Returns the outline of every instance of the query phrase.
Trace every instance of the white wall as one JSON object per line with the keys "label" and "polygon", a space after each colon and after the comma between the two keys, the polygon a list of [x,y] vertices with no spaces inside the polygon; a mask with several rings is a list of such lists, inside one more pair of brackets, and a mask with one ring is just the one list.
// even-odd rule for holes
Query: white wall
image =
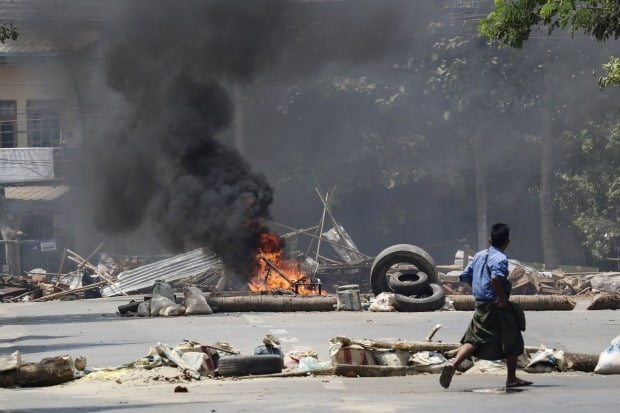
{"label": "white wall", "polygon": [[61,125],[61,141],[67,144],[80,142],[81,132],[79,104],[71,72],[64,66],[60,60],[38,61],[33,60],[16,63],[7,62],[0,63],[0,100],[15,100],[17,104],[17,147],[24,147],[28,146],[27,131],[27,117],[26,113],[28,100],[63,100],[63,113]]}

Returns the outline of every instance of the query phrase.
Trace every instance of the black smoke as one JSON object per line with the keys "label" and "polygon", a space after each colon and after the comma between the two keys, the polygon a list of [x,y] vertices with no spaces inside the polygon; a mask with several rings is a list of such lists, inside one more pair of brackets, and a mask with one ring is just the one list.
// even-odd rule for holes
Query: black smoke
{"label": "black smoke", "polygon": [[[102,135],[87,142],[89,184],[94,188],[95,222],[97,229],[106,234],[129,234],[141,227],[152,226],[165,247],[176,252],[198,247],[210,247],[238,274],[247,274],[257,247],[258,235],[270,217],[269,207],[273,199],[273,190],[262,174],[254,172],[240,153],[225,137],[236,113],[230,92],[232,88],[252,83],[256,76],[277,72],[291,78],[318,71],[325,64],[338,60],[356,63],[382,55],[392,29],[385,22],[394,20],[395,12],[390,7],[362,8],[362,14],[339,15],[337,9],[327,24],[316,17],[317,4],[279,0],[246,1],[226,0],[172,2],[148,0],[122,5],[105,22],[101,68],[107,86],[94,101],[101,105],[98,110],[105,120]],[[250,130],[246,138],[253,139]]]}

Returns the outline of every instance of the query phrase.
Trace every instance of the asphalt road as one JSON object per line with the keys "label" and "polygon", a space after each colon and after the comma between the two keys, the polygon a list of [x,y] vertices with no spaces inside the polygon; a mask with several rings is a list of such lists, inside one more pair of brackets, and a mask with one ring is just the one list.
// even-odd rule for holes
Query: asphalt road
{"label": "asphalt road", "polygon": [[[185,412],[196,411],[227,412],[287,411],[312,412],[319,410],[353,412],[442,411],[521,411],[526,408],[536,411],[616,411],[620,400],[620,375],[604,376],[585,373],[556,373],[552,374],[524,375],[536,383],[520,392],[507,393],[500,388],[505,378],[494,375],[456,376],[449,391],[439,387],[437,374],[382,378],[347,378],[332,376],[269,379],[221,380],[208,379],[185,384],[188,393],[173,393],[174,383],[152,383],[130,386],[112,381],[104,386],[84,388],[80,380],[59,386],[28,389],[0,389],[0,410],[11,412],[65,412],[104,411]],[[9,354],[18,349],[26,361],[37,361],[45,357],[63,355],[87,357],[89,367],[115,366],[145,356],[151,346],[159,342],[174,345],[187,338],[210,344],[222,339],[244,354],[251,354],[266,333],[279,336],[284,351],[297,347],[310,347],[318,353],[321,360],[329,360],[328,339],[338,335],[360,338],[398,338],[406,340],[422,340],[437,322],[444,327],[435,335],[435,341],[458,342],[472,314],[467,312],[399,313],[341,312],[245,313],[222,313],[210,315],[163,318],[120,318],[115,313],[117,306],[129,302],[127,297],[61,302],[0,304],[0,354]],[[568,312],[527,312],[528,328],[524,335],[526,345],[540,345],[572,352],[599,354],[620,331],[620,313],[616,311],[585,311],[585,303],[580,303],[575,310]]]}

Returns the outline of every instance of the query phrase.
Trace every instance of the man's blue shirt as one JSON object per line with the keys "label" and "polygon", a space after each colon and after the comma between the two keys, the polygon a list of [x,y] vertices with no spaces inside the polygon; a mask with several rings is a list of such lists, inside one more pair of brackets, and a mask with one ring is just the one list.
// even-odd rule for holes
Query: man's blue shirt
{"label": "man's blue shirt", "polygon": [[507,278],[509,273],[508,268],[508,258],[501,250],[492,246],[487,250],[483,250],[478,252],[459,277],[461,282],[465,282],[472,286],[473,294],[475,299],[481,301],[496,301],[497,297],[491,281],[489,270],[491,275],[496,277],[500,277],[505,294],[509,296],[511,285]]}

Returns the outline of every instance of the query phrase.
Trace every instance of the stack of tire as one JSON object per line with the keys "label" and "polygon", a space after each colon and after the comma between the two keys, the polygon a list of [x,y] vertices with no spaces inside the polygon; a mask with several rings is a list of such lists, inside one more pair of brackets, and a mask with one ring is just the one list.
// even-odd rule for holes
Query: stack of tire
{"label": "stack of tire", "polygon": [[[385,249],[377,255],[371,267],[371,284],[375,297],[383,292],[394,293],[395,306],[398,311],[413,312],[434,311],[443,307],[445,303],[445,292],[442,286],[432,257],[425,251],[417,246],[406,244],[398,244]],[[391,267],[399,268],[397,264],[409,264],[404,266],[413,269],[401,270],[395,270]]]}

